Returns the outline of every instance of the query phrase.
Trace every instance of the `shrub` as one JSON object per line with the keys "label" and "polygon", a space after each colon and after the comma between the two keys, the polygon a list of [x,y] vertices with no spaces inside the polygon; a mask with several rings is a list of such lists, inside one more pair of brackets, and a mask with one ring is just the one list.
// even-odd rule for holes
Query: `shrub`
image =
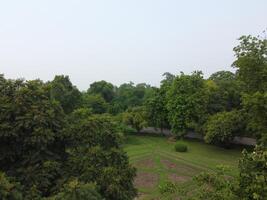
{"label": "shrub", "polygon": [[178,141],[175,145],[175,148],[176,152],[187,152],[188,149],[186,144],[179,142]]}
{"label": "shrub", "polygon": [[206,124],[205,137],[204,136],[205,142],[224,146],[226,147],[229,146],[235,136],[240,132],[242,132],[243,128],[244,119],[240,112],[236,111],[233,111],[229,112],[221,112],[211,116],[207,122]]}
{"label": "shrub", "polygon": [[169,182],[169,181],[164,183],[160,185],[159,184],[159,188],[160,194],[172,194],[178,191],[179,187],[178,187],[177,183]]}

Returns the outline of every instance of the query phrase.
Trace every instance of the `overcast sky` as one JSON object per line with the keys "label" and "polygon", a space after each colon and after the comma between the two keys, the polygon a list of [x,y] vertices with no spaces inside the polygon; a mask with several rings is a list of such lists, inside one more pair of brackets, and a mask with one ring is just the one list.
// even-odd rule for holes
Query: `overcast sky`
{"label": "overcast sky", "polygon": [[182,71],[189,73],[197,69],[202,70],[206,77],[217,70],[234,70],[230,67],[234,57],[232,49],[237,43],[237,38],[242,35],[247,34],[259,35],[267,26],[267,0],[146,0],[31,0],[1,0],[0,5],[0,73],[4,73],[7,78],[14,78],[23,77],[27,79],[35,79],[50,80],[57,74],[69,75],[73,83],[83,90],[89,87],[90,83],[99,80],[106,80],[118,85],[124,82],[132,81],[136,83],[144,82],[158,86],[164,72],[170,72],[176,74]]}

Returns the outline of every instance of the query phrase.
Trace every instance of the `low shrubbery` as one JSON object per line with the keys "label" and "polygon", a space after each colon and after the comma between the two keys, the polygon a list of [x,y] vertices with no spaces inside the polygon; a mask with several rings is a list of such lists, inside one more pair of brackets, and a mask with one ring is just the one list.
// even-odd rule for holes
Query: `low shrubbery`
{"label": "low shrubbery", "polygon": [[222,112],[215,114],[209,118],[209,119],[206,124],[205,131],[205,136],[204,138],[207,143],[215,144],[228,147],[240,130],[243,130],[244,123],[244,119],[243,115],[239,112],[234,110],[235,111],[226,112]]}
{"label": "low shrubbery", "polygon": [[187,152],[188,150],[187,145],[183,143],[179,142],[178,141],[175,145],[175,151],[178,152]]}

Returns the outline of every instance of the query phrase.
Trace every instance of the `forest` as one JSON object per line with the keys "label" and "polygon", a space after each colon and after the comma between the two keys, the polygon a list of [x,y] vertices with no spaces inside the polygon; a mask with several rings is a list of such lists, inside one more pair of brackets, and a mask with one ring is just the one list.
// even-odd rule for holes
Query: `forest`
{"label": "forest", "polygon": [[[177,74],[165,73],[159,87],[154,87],[144,83],[135,84],[131,82],[117,86],[103,80],[92,83],[86,91],[80,91],[71,81],[68,75],[56,75],[52,81],[13,79],[0,75],[0,199],[8,200],[133,200],[139,195],[134,183],[137,171],[136,167],[131,164],[128,155],[124,149],[124,145],[130,135],[142,135],[141,130],[146,127],[155,127],[161,130],[168,129],[172,131],[175,142],[183,141],[185,134],[191,131],[203,135],[204,142],[225,149],[225,153],[235,145],[231,142],[235,136],[244,136],[256,139],[257,143],[255,147],[245,148],[239,161],[237,174],[227,178],[223,170],[216,172],[205,172],[198,174],[194,178],[200,186],[188,199],[219,200],[232,200],[236,199],[249,200],[267,200],[267,42],[266,38],[256,37],[248,35],[240,37],[239,43],[234,49],[235,59],[232,65],[235,72],[225,71],[217,71],[205,79],[202,71],[195,71],[190,74],[181,72]],[[170,190],[177,187],[169,183],[164,186],[165,190]],[[176,150],[180,151],[182,147],[178,145]]]}

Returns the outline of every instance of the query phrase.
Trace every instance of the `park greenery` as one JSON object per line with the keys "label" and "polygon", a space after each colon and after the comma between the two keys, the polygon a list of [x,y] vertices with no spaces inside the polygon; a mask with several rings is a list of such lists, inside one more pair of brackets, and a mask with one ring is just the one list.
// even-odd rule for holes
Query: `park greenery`
{"label": "park greenery", "polygon": [[[129,143],[130,133],[140,133],[143,128],[152,127],[171,130],[177,140],[183,140],[187,132],[195,132],[202,135],[206,143],[225,148],[234,148],[232,142],[235,136],[243,136],[255,138],[258,143],[253,151],[243,151],[237,171],[230,178],[223,166],[217,170],[201,172],[204,167],[196,167],[199,174],[194,179],[196,189],[189,199],[225,199],[262,200],[267,199],[267,50],[267,38],[248,36],[241,36],[238,44],[234,49],[236,59],[233,63],[236,72],[224,71],[218,71],[206,79],[201,71],[196,71],[191,74],[180,73],[176,75],[166,72],[159,87],[153,87],[145,83],[135,84],[131,82],[117,86],[103,80],[92,83],[86,91],[81,91],[73,85],[68,76],[58,74],[52,81],[44,82],[40,80],[9,79],[0,74],[0,199],[7,200],[59,200],[63,199],[72,200],[132,200],[138,195],[134,182],[137,172],[131,162],[131,154],[127,150]],[[178,152],[159,151],[160,154],[175,155],[188,147],[188,151],[180,156],[190,156],[191,146],[180,141],[176,145],[170,142],[165,144],[170,146]],[[161,186],[159,195],[183,194],[183,189],[175,184],[167,182]],[[215,168],[214,163],[204,168]]]}

